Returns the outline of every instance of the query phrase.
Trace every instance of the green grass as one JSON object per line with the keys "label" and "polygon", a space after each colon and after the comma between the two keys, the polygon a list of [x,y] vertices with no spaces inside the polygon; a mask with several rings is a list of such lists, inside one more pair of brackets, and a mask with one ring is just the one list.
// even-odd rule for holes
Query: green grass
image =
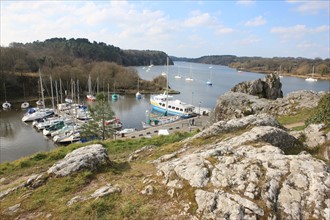
{"label": "green grass", "polygon": [[[3,186],[0,186],[0,191],[10,188],[25,182],[29,175],[46,172],[48,168],[68,153],[80,147],[94,143],[101,143],[108,151],[111,163],[102,167],[95,171],[83,171],[67,177],[55,178],[50,177],[42,186],[33,190],[24,187],[5,197],[1,202],[0,213],[4,213],[5,209],[18,203],[21,203],[21,207],[18,212],[11,216],[3,214],[4,219],[9,218],[14,218],[28,214],[34,213],[45,213],[39,218],[44,218],[49,213],[60,219],[150,219],[150,215],[156,218],[159,214],[156,208],[160,206],[159,201],[169,198],[163,195],[167,192],[166,186],[161,185],[158,190],[162,193],[151,197],[139,193],[145,186],[141,178],[156,171],[153,164],[144,162],[147,160],[153,160],[164,154],[173,152],[182,146],[178,142],[192,135],[189,133],[177,133],[168,136],[159,136],[148,139],[144,138],[124,141],[123,140],[109,141],[99,141],[81,144],[74,144],[64,147],[58,148],[50,152],[40,153],[11,162],[7,162],[0,164],[0,178],[4,178]],[[118,184],[122,189],[122,193],[115,193],[105,197],[97,199],[93,199],[83,202],[79,202],[70,207],[65,206],[75,195],[86,196],[92,194],[95,190],[109,183],[113,185]],[[134,151],[146,145],[151,145],[155,146],[152,153],[149,157],[131,163],[127,163],[128,155]]]}
{"label": "green grass", "polygon": [[285,125],[291,124],[299,122],[304,122],[309,118],[313,111],[313,109],[304,109],[298,112],[294,115],[290,115],[278,116],[277,119],[280,124]]}

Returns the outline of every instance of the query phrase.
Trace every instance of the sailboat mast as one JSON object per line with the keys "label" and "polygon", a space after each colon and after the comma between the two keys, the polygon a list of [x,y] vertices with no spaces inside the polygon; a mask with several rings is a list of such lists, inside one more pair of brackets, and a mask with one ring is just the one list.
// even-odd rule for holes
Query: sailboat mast
{"label": "sailboat mast", "polygon": [[169,73],[168,68],[169,63],[169,59],[167,56],[167,67],[166,72],[167,70],[166,79],[166,83],[167,81],[166,86],[166,95],[167,93],[166,102],[166,113],[167,115],[168,107],[168,86],[169,88],[168,84],[169,86],[168,81],[168,77]]}
{"label": "sailboat mast", "polygon": [[60,78],[60,99],[61,103],[63,103],[62,90],[62,82]]}
{"label": "sailboat mast", "polygon": [[56,102],[58,106],[59,103],[58,94],[58,90],[57,81],[55,81],[55,86],[56,98]]}
{"label": "sailboat mast", "polygon": [[77,78],[77,97],[78,103],[77,101],[78,105],[80,103],[79,90],[79,81]]}
{"label": "sailboat mast", "polygon": [[91,87],[91,77],[89,74],[88,83],[88,92],[90,96],[92,94]]}
{"label": "sailboat mast", "polygon": [[42,81],[40,68],[39,67],[39,72],[40,86],[41,91],[42,101],[43,109],[45,109],[44,92],[43,94],[43,85]]}
{"label": "sailboat mast", "polygon": [[52,108],[55,109],[54,102],[53,88],[52,77],[50,74],[50,79],[51,89],[52,103]]}

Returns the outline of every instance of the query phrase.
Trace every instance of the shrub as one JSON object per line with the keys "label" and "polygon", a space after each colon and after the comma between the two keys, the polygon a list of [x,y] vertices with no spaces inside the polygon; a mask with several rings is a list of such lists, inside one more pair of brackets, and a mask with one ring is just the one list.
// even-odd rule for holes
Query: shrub
{"label": "shrub", "polygon": [[330,120],[330,93],[328,93],[328,94],[322,97],[319,102],[317,107],[316,108],[315,113],[306,120],[306,125],[308,125],[314,123],[323,123],[327,125],[328,127]]}

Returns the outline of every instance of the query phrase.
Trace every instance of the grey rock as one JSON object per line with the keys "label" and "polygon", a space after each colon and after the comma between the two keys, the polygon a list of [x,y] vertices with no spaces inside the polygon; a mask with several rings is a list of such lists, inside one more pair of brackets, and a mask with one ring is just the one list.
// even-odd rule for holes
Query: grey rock
{"label": "grey rock", "polygon": [[269,126],[281,128],[282,127],[274,117],[265,113],[259,113],[261,114],[251,115],[237,119],[233,119],[221,121],[215,123],[209,127],[198,133],[192,137],[192,139],[218,135],[229,132],[237,130],[241,130],[244,129],[249,126]]}
{"label": "grey rock", "polygon": [[102,187],[98,189],[92,194],[91,193],[90,198],[97,198],[102,197],[108,195],[112,193],[119,192],[121,192],[121,189],[117,186],[112,186],[111,184],[107,184],[107,185]]}
{"label": "grey rock", "polygon": [[146,195],[153,195],[154,191],[154,189],[151,185],[147,185],[144,190],[141,191],[141,194]]}
{"label": "grey rock", "polygon": [[[284,155],[283,150],[301,145],[298,140],[279,127],[265,126],[248,127],[244,129],[251,129],[242,134],[219,141],[182,153],[177,152],[175,157],[170,157],[155,164],[165,185],[171,189],[176,189],[177,184],[183,182],[188,183],[195,191],[195,199],[198,206],[196,215],[200,219],[278,219],[279,217],[287,219],[327,219],[327,212],[330,208],[328,196],[330,192],[330,174],[328,166],[322,161],[314,158],[306,152],[298,155]],[[202,135],[211,136],[223,132],[227,125],[220,121],[212,131],[208,131]],[[244,125],[241,119],[235,119],[229,123],[235,124],[239,127]],[[251,115],[247,121],[255,121]],[[174,191],[168,191],[172,197]]]}
{"label": "grey rock", "polygon": [[47,170],[48,174],[56,176],[66,176],[72,173],[78,172],[84,169],[95,170],[99,166],[106,164],[110,162],[106,149],[102,145],[98,144],[95,144],[80,148],[79,148],[66,155],[65,158],[55,163],[52,167]]}
{"label": "grey rock", "polygon": [[215,121],[217,121],[235,118],[241,118],[253,114],[261,113],[265,109],[269,108],[270,104],[268,100],[251,95],[243,93],[237,92],[227,92],[218,98],[216,106],[214,110],[214,115]]}
{"label": "grey rock", "polygon": [[325,127],[325,125],[323,124],[311,124],[306,128],[304,129],[304,133],[306,137],[306,145],[310,147],[316,147],[316,146],[324,144],[328,139],[326,134],[325,134],[323,130]]}
{"label": "grey rock", "polygon": [[7,208],[8,209],[4,210],[4,214],[13,215],[17,212],[18,212],[21,205],[19,202],[18,204],[16,204]]}
{"label": "grey rock", "polygon": [[260,98],[273,99],[282,98],[283,94],[281,90],[282,85],[281,84],[279,76],[276,74],[267,74],[264,81],[260,79],[254,80],[252,81],[242,82],[234,86],[230,91],[244,93],[251,95],[257,96]]}
{"label": "grey rock", "polygon": [[79,202],[81,202],[87,200],[87,198],[82,196],[77,196],[73,197],[70,201],[67,202],[67,206],[71,206],[76,203]]}

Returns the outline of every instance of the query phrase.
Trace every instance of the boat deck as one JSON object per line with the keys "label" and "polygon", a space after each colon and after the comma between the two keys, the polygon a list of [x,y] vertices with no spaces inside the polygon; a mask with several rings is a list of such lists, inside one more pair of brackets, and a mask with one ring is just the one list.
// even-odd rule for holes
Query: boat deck
{"label": "boat deck", "polygon": [[[192,118],[184,119],[170,123],[141,130],[131,133],[120,136],[117,135],[115,138],[118,139],[124,139],[143,138],[141,137],[149,138],[153,136],[158,136],[159,131],[162,130],[167,130],[169,134],[172,134],[176,132],[191,132],[197,130],[197,129],[202,130],[210,125],[209,122],[209,116],[199,116]],[[194,124],[193,125],[191,124],[192,120],[194,120]]]}

